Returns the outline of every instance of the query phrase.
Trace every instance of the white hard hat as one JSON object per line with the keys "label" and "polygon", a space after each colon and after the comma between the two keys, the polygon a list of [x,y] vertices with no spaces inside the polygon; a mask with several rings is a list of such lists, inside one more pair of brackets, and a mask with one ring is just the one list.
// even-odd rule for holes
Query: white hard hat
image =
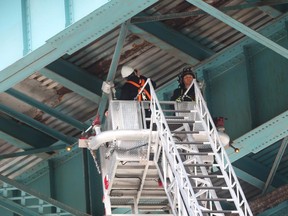
{"label": "white hard hat", "polygon": [[134,69],[128,66],[123,66],[121,70],[121,74],[123,78],[125,78],[132,74],[134,70]]}

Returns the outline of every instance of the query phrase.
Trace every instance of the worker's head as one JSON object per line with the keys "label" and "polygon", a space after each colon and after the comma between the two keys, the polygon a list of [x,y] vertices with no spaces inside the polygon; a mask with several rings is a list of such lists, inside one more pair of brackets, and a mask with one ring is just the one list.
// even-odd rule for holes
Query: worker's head
{"label": "worker's head", "polygon": [[133,67],[127,66],[123,66],[121,70],[121,74],[123,78],[127,78],[128,77],[132,74],[134,73],[137,77],[139,75],[139,71],[136,69],[131,68]]}
{"label": "worker's head", "polygon": [[180,85],[187,88],[188,87],[189,87],[193,80],[194,78],[195,80],[195,74],[192,69],[191,67],[185,67],[187,68],[183,68],[182,72],[180,73],[179,78],[178,80]]}

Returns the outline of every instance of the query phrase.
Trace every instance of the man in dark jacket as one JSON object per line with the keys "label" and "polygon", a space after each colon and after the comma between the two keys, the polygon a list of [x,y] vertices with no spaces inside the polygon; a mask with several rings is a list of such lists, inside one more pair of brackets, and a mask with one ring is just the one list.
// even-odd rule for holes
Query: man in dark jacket
{"label": "man in dark jacket", "polygon": [[190,66],[186,68],[184,68],[178,78],[179,86],[177,89],[175,89],[171,98],[172,101],[178,101],[176,102],[187,101],[194,101],[195,99],[195,93],[193,85],[189,90],[186,95],[185,93],[195,78],[195,75]]}
{"label": "man in dark jacket", "polygon": [[[146,77],[141,75],[139,70],[128,66],[123,66],[121,70],[121,73],[122,77],[126,79],[126,83],[124,85],[121,90],[120,100],[133,100],[137,98],[138,101],[149,100],[151,99],[149,87],[150,86],[146,85],[144,90],[143,93],[142,93],[137,96],[137,95],[140,91],[144,85],[147,79]],[[151,81],[152,83],[154,88],[156,87],[155,82]]]}

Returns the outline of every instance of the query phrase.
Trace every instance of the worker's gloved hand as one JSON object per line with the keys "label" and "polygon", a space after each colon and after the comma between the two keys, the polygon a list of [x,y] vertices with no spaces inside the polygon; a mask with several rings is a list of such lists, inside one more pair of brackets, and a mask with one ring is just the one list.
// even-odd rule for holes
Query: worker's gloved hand
{"label": "worker's gloved hand", "polygon": [[179,97],[174,101],[178,102],[182,102],[183,100],[181,95],[180,97]]}

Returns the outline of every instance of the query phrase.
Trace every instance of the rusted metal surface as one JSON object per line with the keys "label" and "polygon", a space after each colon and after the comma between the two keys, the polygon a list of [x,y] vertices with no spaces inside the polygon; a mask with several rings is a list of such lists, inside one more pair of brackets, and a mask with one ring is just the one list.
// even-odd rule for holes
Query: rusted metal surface
{"label": "rusted metal surface", "polygon": [[256,215],[264,211],[274,207],[283,202],[287,200],[288,200],[288,185],[286,185],[279,188],[278,188],[271,192],[261,196],[250,202],[250,203],[251,211],[252,209],[254,215]]}

